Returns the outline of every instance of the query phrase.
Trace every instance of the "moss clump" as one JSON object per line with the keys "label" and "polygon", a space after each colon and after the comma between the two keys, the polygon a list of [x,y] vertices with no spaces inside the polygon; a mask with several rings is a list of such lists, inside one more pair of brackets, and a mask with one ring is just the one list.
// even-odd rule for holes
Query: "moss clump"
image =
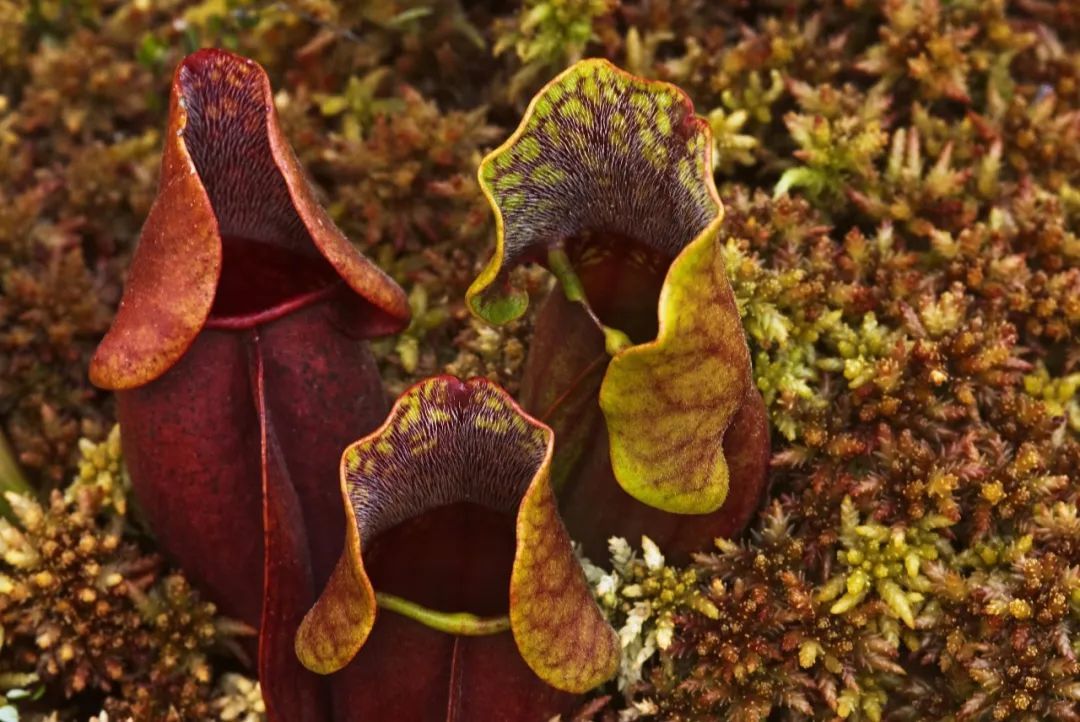
{"label": "moss clump", "polygon": [[127,498],[130,488],[130,480],[122,457],[119,425],[114,425],[104,442],[95,443],[86,438],[79,439],[80,460],[77,475],[65,492],[65,500],[69,502],[77,501],[81,498],[104,509],[110,509],[120,516],[127,514]]}
{"label": "moss clump", "polygon": [[204,719],[210,715],[214,680],[211,656],[223,652],[243,656],[234,638],[252,631],[216,615],[215,605],[201,600],[180,574],[162,575],[161,560],[142,551],[120,513],[126,507],[118,432],[114,429],[107,441],[97,445],[83,439],[79,476],[65,494],[55,490],[46,505],[18,492],[6,493],[14,520],[0,520],[0,622],[4,643],[0,675],[39,682],[48,699],[84,700],[103,693],[106,713],[120,719]]}

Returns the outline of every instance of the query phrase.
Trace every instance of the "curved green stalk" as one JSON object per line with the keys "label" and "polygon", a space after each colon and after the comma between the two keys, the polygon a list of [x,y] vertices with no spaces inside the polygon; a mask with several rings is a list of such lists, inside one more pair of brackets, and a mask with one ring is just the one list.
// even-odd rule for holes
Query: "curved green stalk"
{"label": "curved green stalk", "polygon": [[628,335],[621,330],[607,326],[601,322],[589,305],[582,282],[577,275],[567,254],[562,247],[555,246],[548,250],[548,267],[558,282],[568,300],[582,304],[603,332],[605,340],[605,349],[611,357],[634,344]]}
{"label": "curved green stalk", "polygon": [[490,617],[481,617],[465,612],[450,613],[437,611],[393,595],[377,591],[376,598],[379,607],[405,616],[436,630],[452,634],[468,636],[482,636],[496,634],[510,629],[510,621],[508,616]]}

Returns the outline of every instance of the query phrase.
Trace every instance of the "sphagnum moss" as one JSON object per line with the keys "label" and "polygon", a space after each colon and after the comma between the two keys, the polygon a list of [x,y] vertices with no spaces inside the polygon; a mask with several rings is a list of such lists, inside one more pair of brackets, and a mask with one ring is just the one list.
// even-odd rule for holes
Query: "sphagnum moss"
{"label": "sphagnum moss", "polygon": [[105,694],[105,711],[119,719],[201,719],[209,716],[213,677],[210,654],[224,652],[243,656],[234,638],[252,632],[242,625],[217,616],[214,604],[201,600],[180,574],[161,575],[161,559],[143,552],[125,529],[126,485],[117,429],[100,445],[81,439],[80,473],[66,492],[54,491],[45,505],[26,494],[7,492],[14,520],[0,519],[0,622],[4,653],[0,674],[31,677],[70,699],[84,693]]}

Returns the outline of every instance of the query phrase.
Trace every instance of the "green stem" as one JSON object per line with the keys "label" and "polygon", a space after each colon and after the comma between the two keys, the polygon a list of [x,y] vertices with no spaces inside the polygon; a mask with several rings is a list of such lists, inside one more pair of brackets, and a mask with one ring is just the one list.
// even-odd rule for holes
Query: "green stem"
{"label": "green stem", "polygon": [[10,507],[1,494],[9,491],[27,495],[33,495],[33,488],[23,474],[21,469],[17,462],[4,434],[0,430],[0,515],[11,520],[12,516]]}
{"label": "green stem", "polygon": [[560,284],[568,300],[575,302],[587,303],[583,284],[577,275],[567,254],[563,248],[556,246],[549,249],[548,254],[548,267]]}
{"label": "green stem", "polygon": [[605,340],[605,347],[609,356],[613,356],[633,344],[632,340],[621,330],[604,325],[593,311],[588,302],[582,282],[577,275],[567,254],[562,247],[554,246],[548,250],[548,267],[559,283],[567,299],[581,304],[603,333]]}
{"label": "green stem", "polygon": [[463,612],[449,613],[436,611],[394,595],[381,592],[376,592],[376,599],[379,607],[405,616],[436,630],[452,634],[468,636],[480,636],[496,634],[508,630],[510,626],[509,616],[492,617],[486,618]]}
{"label": "green stem", "polygon": [[13,491],[26,494],[32,493],[32,488],[15,459],[11,449],[4,434],[0,431],[0,492]]}

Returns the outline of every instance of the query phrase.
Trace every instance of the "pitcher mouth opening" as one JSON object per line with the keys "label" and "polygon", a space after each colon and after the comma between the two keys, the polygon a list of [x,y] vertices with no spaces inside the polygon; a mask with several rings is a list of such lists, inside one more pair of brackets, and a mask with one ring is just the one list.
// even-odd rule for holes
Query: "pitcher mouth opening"
{"label": "pitcher mouth opening", "polygon": [[375,589],[438,612],[461,612],[488,617],[506,615],[509,609],[508,593],[514,550],[514,517],[512,513],[469,502],[456,502],[432,509],[396,525],[374,537],[364,556]]}
{"label": "pitcher mouth opening", "polygon": [[328,261],[321,256],[303,253],[262,241],[236,237],[223,237],[222,242],[222,267],[206,328],[240,330],[272,321],[282,316],[331,297],[338,292],[348,292],[347,286]]}
{"label": "pitcher mouth opening", "polygon": [[657,305],[668,267],[673,258],[653,245],[622,234],[600,230],[583,232],[566,239],[563,243],[574,270],[582,284],[589,306],[603,324],[626,333],[634,343],[644,343],[655,339],[658,332]]}

